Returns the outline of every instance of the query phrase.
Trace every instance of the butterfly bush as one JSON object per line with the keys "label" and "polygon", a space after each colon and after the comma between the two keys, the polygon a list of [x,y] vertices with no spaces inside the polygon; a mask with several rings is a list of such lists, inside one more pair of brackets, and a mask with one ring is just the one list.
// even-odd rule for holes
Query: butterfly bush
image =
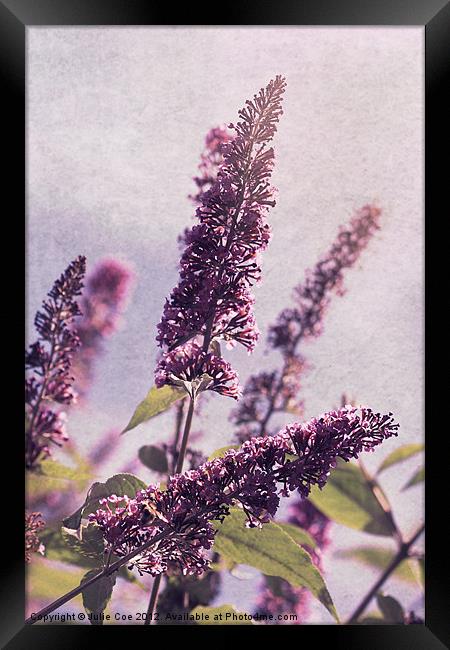
{"label": "butterfly bush", "polygon": [[81,302],[81,308],[83,315],[77,323],[77,332],[81,345],[74,358],[73,371],[76,378],[76,386],[78,394],[84,396],[91,382],[93,374],[93,365],[96,358],[101,352],[103,341],[115,332],[124,309],[129,294],[133,273],[125,264],[113,258],[108,258],[100,261],[86,279],[86,287]]}
{"label": "butterfly bush", "polygon": [[65,430],[65,414],[61,411],[56,411],[49,407],[49,403],[69,405],[75,401],[76,395],[72,387],[71,365],[73,356],[80,343],[79,335],[72,329],[73,319],[81,314],[76,298],[82,292],[86,263],[85,256],[78,256],[67,268],[53,286],[42,306],[42,310],[37,312],[34,323],[39,337],[25,353],[26,374],[25,383],[26,448],[26,467],[30,469],[51,454],[49,443],[60,446],[68,439]]}
{"label": "butterfly bush", "polygon": [[[197,379],[203,375],[219,376],[221,385],[230,384],[229,396],[237,398],[235,373],[221,364],[220,355],[207,356],[211,340],[224,340],[230,344],[240,343],[251,352],[259,336],[253,312],[254,297],[249,289],[260,277],[259,253],[267,247],[271,231],[266,221],[267,209],[275,205],[274,190],[269,183],[273,167],[274,151],[267,145],[273,137],[282,111],[281,105],[285,84],[284,77],[277,76],[239,111],[240,122],[229,127],[235,130],[235,137],[219,146],[224,159],[209,190],[200,192],[196,217],[199,222],[184,234],[186,246],[181,258],[180,279],[166,303],[161,321],[158,326],[157,342],[165,351],[156,369],[156,382],[158,386],[172,383],[180,371],[184,374],[187,367],[190,377],[194,371]],[[172,353],[181,346],[185,346],[181,361],[178,355]],[[217,391],[217,381],[201,387]],[[203,339],[201,345],[191,341],[199,336]]]}
{"label": "butterfly bush", "polygon": [[[259,527],[274,517],[280,502],[280,496],[288,496],[290,492],[297,491],[303,498],[307,497],[313,484],[323,487],[338,458],[346,460],[357,457],[363,451],[371,451],[386,438],[397,435],[398,424],[393,421],[392,414],[383,415],[366,408],[345,407],[303,424],[292,424],[274,436],[254,438],[244,443],[239,450],[229,450],[224,457],[214,459],[194,470],[169,478],[165,491],[153,485],[137,493],[135,498],[113,495],[99,502],[104,507],[89,515],[90,521],[98,526],[103,534],[106,548],[121,558],[154,538],[156,543],[132,559],[130,566],[135,566],[139,572],[157,575],[175,567],[184,574],[202,574],[208,566],[207,551],[212,547],[216,530],[211,521],[223,521],[232,505],[239,506],[246,514],[248,527]],[[142,513],[146,507],[156,514],[151,525],[143,525]]]}

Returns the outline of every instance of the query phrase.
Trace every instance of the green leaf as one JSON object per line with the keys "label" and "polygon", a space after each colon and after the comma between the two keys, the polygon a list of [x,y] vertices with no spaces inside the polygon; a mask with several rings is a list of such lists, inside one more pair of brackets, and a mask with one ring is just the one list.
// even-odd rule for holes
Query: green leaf
{"label": "green leaf", "polygon": [[385,596],[379,592],[376,597],[378,606],[383,616],[385,622],[395,624],[404,624],[404,611],[401,605],[397,600],[390,596]]}
{"label": "green leaf", "polygon": [[[202,625],[253,625],[252,619],[246,619],[249,615],[245,613],[237,611],[234,606],[229,604],[225,604],[217,607],[205,606],[197,606],[191,611],[191,615],[195,616],[198,615],[206,619],[196,621],[197,624]],[[237,617],[237,620],[233,620],[233,617]]]}
{"label": "green leaf", "polygon": [[92,474],[89,468],[85,464],[81,464],[75,468],[67,467],[55,460],[47,459],[42,461],[37,468],[27,473],[27,491],[30,497],[37,499],[52,491],[64,492],[70,490],[82,490],[91,479]]}
{"label": "green leaf", "polygon": [[388,455],[381,464],[376,473],[379,474],[386,469],[396,464],[404,461],[419,453],[424,450],[424,444],[413,444],[415,443],[401,446]]}
{"label": "green leaf", "polygon": [[[102,625],[104,621],[95,619],[95,615],[97,615],[104,611],[111,597],[116,578],[113,574],[109,576],[105,576],[99,579],[93,584],[86,588],[82,593],[83,604],[87,613],[94,615],[90,622],[94,625]],[[102,570],[94,569],[85,574],[80,583],[82,585],[93,577],[99,574]]]}
{"label": "green leaf", "polygon": [[104,556],[104,541],[102,533],[98,527],[91,524],[87,526],[81,526],[78,532],[64,527],[61,530],[61,534],[64,541],[70,549],[76,553],[96,561],[98,566],[103,562]]}
{"label": "green leaf", "polygon": [[184,390],[166,385],[161,388],[152,387],[143,401],[137,406],[131,419],[127,426],[122,432],[122,434],[149,420],[160,413],[167,410],[173,404],[177,401],[187,396],[187,394]]}
{"label": "green leaf", "polygon": [[[383,571],[391,563],[395,556],[395,552],[382,548],[364,546],[341,551],[335,554],[338,558],[355,560],[367,566]],[[392,575],[397,578],[407,582],[413,583],[417,582],[416,577],[409,564],[409,560],[404,560],[397,568]]]}
{"label": "green leaf", "polygon": [[421,467],[410,479],[404,486],[401,491],[403,491],[423,482],[424,482],[425,478],[425,468]]}
{"label": "green leaf", "polygon": [[85,502],[75,513],[63,520],[64,527],[71,529],[79,529],[82,519],[86,517],[89,513],[96,511],[100,507],[99,500],[112,495],[134,497],[138,491],[147,488],[146,484],[136,476],[126,473],[122,473],[113,476],[103,483],[97,482],[93,484],[88,492]]}
{"label": "green leaf", "polygon": [[314,539],[308,532],[301,528],[292,524],[276,522],[278,526],[288,534],[298,545],[302,546],[306,546],[313,549],[317,547],[317,543]]}
{"label": "green leaf", "polygon": [[67,563],[76,566],[84,568],[93,568],[99,564],[97,560],[85,555],[81,555],[74,547],[68,545],[63,536],[60,528],[45,528],[39,536],[41,541],[45,546],[45,557],[50,560],[54,560]]}
{"label": "green leaf", "polygon": [[161,473],[166,473],[168,470],[168,463],[166,454],[164,450],[156,446],[151,445],[141,446],[138,452],[139,459],[145,466],[154,471]]}
{"label": "green leaf", "polygon": [[335,608],[322,576],[312,562],[310,555],[302,548],[278,525],[273,522],[266,524],[260,529],[255,528],[251,529],[245,527],[246,515],[240,510],[233,507],[223,523],[215,522],[218,532],[215,539],[215,550],[222,555],[239,564],[246,564],[255,568],[267,575],[282,577],[292,585],[298,587],[306,587],[328,610],[337,621],[338,619]]}
{"label": "green leaf", "polygon": [[[35,555],[31,563],[27,567],[27,582],[29,586],[28,598],[42,600],[46,602],[51,602],[78,586],[84,573],[83,569],[76,567],[71,567],[57,568],[48,560]],[[81,599],[78,595],[72,602],[76,602],[78,600],[81,604]]]}
{"label": "green leaf", "polygon": [[229,445],[220,448],[216,450],[209,456],[208,461],[209,461],[215,458],[220,458],[224,456],[230,449],[234,449],[236,450],[240,448],[240,445]]}
{"label": "green leaf", "polygon": [[52,459],[47,459],[42,461],[36,471],[36,473],[50,478],[73,481],[88,480],[90,477],[90,473],[86,471],[80,474],[80,467],[74,468],[68,467]]}
{"label": "green leaf", "polygon": [[380,505],[372,492],[371,488],[360,468],[354,464],[339,460],[336,468],[332,471],[329,479],[322,491],[316,486],[312,488],[309,499],[321,512],[334,521],[350,528],[381,536],[391,536],[395,531],[393,524]]}
{"label": "green leaf", "polygon": [[373,616],[371,617],[366,617],[356,623],[356,624],[367,625],[384,625],[387,623],[381,617]]}

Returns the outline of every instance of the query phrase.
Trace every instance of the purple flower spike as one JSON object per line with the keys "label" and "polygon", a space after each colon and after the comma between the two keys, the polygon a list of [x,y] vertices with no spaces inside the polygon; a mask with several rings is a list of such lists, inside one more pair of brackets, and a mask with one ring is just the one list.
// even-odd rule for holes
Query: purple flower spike
{"label": "purple flower spike", "polygon": [[[249,527],[260,526],[274,516],[278,508],[281,494],[298,491],[302,497],[307,497],[313,484],[323,487],[338,458],[344,459],[355,458],[363,451],[371,450],[385,439],[397,435],[398,424],[394,423],[391,413],[383,416],[365,408],[345,407],[304,424],[290,425],[273,437],[252,438],[238,450],[229,450],[223,457],[214,459],[184,474],[178,474],[170,478],[164,491],[152,485],[137,494],[135,498],[121,497],[119,507],[115,496],[108,498],[106,507],[88,516],[90,521],[98,525],[102,531],[107,549],[114,549],[115,554],[123,557],[158,535],[158,540],[131,561],[131,565],[136,566],[139,572],[157,575],[174,566],[184,574],[200,574],[206,569],[208,562],[205,552],[213,546],[215,530],[210,521],[222,521],[228,515],[230,506],[240,506],[246,514]],[[143,511],[153,513],[151,519],[143,518]]]}
{"label": "purple flower spike", "polygon": [[67,438],[64,429],[65,414],[61,412],[55,412],[44,404],[51,402],[69,405],[77,398],[71,386],[73,379],[70,375],[72,357],[80,342],[78,335],[71,327],[74,317],[81,315],[76,299],[83,287],[82,280],[85,273],[85,257],[79,256],[68,267],[52,288],[43,304],[42,310],[36,313],[35,326],[40,338],[28,348],[25,354],[26,368],[28,372],[25,383],[26,437],[26,467],[30,469],[36,466],[38,462],[50,454],[49,442],[61,446]]}
{"label": "purple flower spike", "polygon": [[378,223],[381,210],[369,204],[360,209],[351,221],[349,227],[341,229],[337,238],[329,250],[319,261],[315,267],[307,272],[305,282],[296,287],[294,297],[295,307],[281,312],[277,324],[271,327],[269,331],[269,342],[273,348],[278,348],[286,355],[292,354],[299,340],[319,336],[322,331],[323,317],[330,300],[329,294],[334,290],[340,295],[344,294],[343,285],[343,270],[350,267],[354,264],[374,233],[379,227]]}
{"label": "purple flower spike", "polygon": [[[185,233],[183,239],[186,246],[180,261],[180,279],[166,303],[158,331],[157,342],[169,353],[197,336],[203,336],[202,350],[207,354],[212,339],[241,343],[251,352],[258,337],[253,311],[253,297],[249,288],[260,279],[259,253],[268,245],[270,230],[265,218],[268,208],[275,205],[273,188],[269,184],[274,158],[273,149],[266,147],[273,137],[281,114],[282,95],[285,89],[285,79],[278,75],[239,112],[240,121],[234,126],[235,136],[231,137],[222,129],[213,130],[209,135],[201,165],[202,176],[198,180],[199,193],[194,198],[199,204],[196,214],[199,223]],[[158,381],[165,383],[158,366]]]}

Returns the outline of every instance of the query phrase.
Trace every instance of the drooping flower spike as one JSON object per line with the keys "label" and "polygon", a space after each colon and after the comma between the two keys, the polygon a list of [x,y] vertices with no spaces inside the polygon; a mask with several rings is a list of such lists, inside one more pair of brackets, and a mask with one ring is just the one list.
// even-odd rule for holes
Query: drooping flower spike
{"label": "drooping flower spike", "polygon": [[[167,354],[196,337],[202,337],[201,346],[188,348],[187,353],[194,357],[200,348],[207,354],[212,339],[242,344],[251,352],[258,337],[253,311],[254,298],[250,290],[251,285],[259,280],[261,272],[258,255],[267,245],[271,231],[265,219],[268,208],[275,205],[274,191],[269,182],[273,166],[274,152],[266,146],[276,133],[276,126],[282,112],[281,103],[285,85],[285,79],[278,75],[239,112],[240,122],[229,127],[235,130],[236,136],[220,146],[223,159],[214,181],[209,177],[210,188],[198,195],[200,203],[196,215],[199,223],[185,233],[184,238],[186,245],[180,264],[180,279],[166,303],[158,331],[157,341]],[[201,366],[193,359],[191,364],[201,370]]]}
{"label": "drooping flower spike", "polygon": [[37,312],[35,319],[35,326],[39,336],[38,340],[29,347],[25,354],[27,374],[25,382],[26,446],[26,468],[33,468],[41,460],[50,454],[49,442],[61,446],[67,438],[64,426],[65,414],[60,411],[55,411],[48,407],[49,402],[68,405],[74,402],[76,395],[72,388],[73,378],[70,373],[73,354],[80,344],[79,336],[72,328],[73,319],[81,314],[76,298],[82,292],[86,261],[84,256],[79,256],[67,268],[53,286],[42,306],[42,310]]}
{"label": "drooping flower spike", "polygon": [[[213,546],[215,531],[211,521],[222,521],[233,505],[241,507],[247,515],[249,527],[261,526],[275,516],[281,498],[296,490],[305,499],[313,485],[323,487],[338,458],[346,460],[357,457],[362,451],[371,451],[384,440],[397,434],[398,425],[393,422],[392,414],[382,415],[367,408],[344,407],[303,424],[290,425],[274,436],[254,438],[243,444],[239,450],[229,450],[224,457],[214,459],[194,470],[173,476],[164,491],[152,485],[137,494],[135,498],[112,496],[103,501],[103,508],[88,516],[90,520],[101,528],[105,542],[105,548],[123,557],[158,535],[158,541],[133,559],[131,564],[141,572],[156,575],[175,567],[184,574],[200,574],[209,566],[205,552]],[[143,511],[152,513],[150,524],[147,517],[143,518]]]}

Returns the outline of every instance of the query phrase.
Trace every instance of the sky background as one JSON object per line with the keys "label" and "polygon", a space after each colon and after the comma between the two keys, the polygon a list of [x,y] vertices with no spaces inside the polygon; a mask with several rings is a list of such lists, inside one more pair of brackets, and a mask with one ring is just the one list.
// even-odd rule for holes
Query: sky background
{"label": "sky background", "polygon": [[[88,269],[105,256],[114,256],[133,266],[137,277],[121,330],[112,337],[96,367],[96,380],[87,403],[70,413],[69,434],[81,451],[88,451],[107,431],[121,430],[153,382],[156,353],[156,326],[166,297],[178,280],[178,236],[192,221],[193,209],[188,197],[208,129],[237,119],[237,110],[277,73],[287,77],[284,111],[274,143],[276,162],[272,183],[279,189],[276,207],[268,215],[274,236],[263,258],[263,280],[255,290],[257,322],[262,334],[258,347],[251,357],[241,347],[225,354],[244,382],[250,373],[279,364],[279,356],[266,350],[265,333],[281,309],[291,304],[292,289],[335,239],[339,226],[347,223],[356,209],[372,201],[382,209],[381,228],[345,279],[346,296],[334,298],[325,320],[324,335],[301,348],[312,367],[302,383],[306,420],[338,405],[344,392],[357,402],[383,412],[392,411],[401,426],[399,436],[363,459],[370,470],[398,445],[423,441],[423,58],[424,30],[418,28],[46,28],[27,28],[28,67],[27,100],[27,307],[30,341],[33,337],[32,318],[53,282],[76,255],[86,254]],[[366,543],[388,546],[390,541],[335,526],[331,551],[325,557],[327,583],[341,616],[349,615],[376,577],[376,573],[332,556],[339,549]],[[423,494],[420,486],[403,493],[399,490],[422,461],[419,456],[384,475],[382,484],[393,503],[398,525],[408,537],[423,517]],[[169,439],[172,416],[162,416],[122,436],[110,435],[116,452],[102,469],[101,480],[131,463],[140,445]],[[206,453],[235,441],[228,417],[233,401],[213,394],[194,429],[204,431],[201,446]],[[242,610],[250,611],[255,582],[228,577],[219,602],[233,602]],[[394,581],[388,591],[419,612],[416,590]],[[312,621],[331,620],[318,604]],[[136,466],[143,479],[150,480],[150,471]]]}

